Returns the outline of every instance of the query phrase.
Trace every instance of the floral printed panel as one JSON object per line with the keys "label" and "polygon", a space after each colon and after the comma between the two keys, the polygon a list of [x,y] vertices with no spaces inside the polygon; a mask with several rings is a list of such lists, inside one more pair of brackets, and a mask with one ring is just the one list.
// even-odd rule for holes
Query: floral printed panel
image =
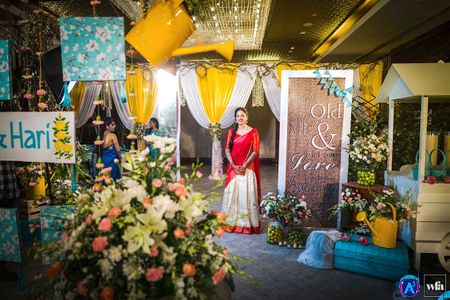
{"label": "floral printed panel", "polygon": [[17,219],[17,209],[7,208],[0,208],[0,261],[8,261],[21,262],[22,260],[20,247],[19,230]]}
{"label": "floral printed panel", "polygon": [[66,221],[70,218],[74,210],[72,206],[62,205],[64,206],[45,206],[41,207],[40,211],[41,233],[41,239],[43,243],[51,241],[60,239],[62,233],[64,229],[64,225]]}
{"label": "floral printed panel", "polygon": [[61,45],[63,72],[63,81],[93,81],[116,80],[126,80],[126,70],[125,47],[123,18],[115,17],[60,17],[60,23]]}
{"label": "floral printed panel", "polygon": [[9,41],[5,40],[0,40],[0,100],[11,100],[11,70],[10,66],[9,45]]}

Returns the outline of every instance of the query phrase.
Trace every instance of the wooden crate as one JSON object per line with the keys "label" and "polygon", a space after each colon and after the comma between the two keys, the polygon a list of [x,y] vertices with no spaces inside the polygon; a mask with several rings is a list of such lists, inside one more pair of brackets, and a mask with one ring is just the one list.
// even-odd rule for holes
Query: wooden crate
{"label": "wooden crate", "polygon": [[44,205],[45,204],[42,200],[41,202],[33,200],[26,200],[24,199],[19,201],[19,213],[21,218],[25,219],[29,219],[29,220],[38,218],[39,217],[40,207]]}

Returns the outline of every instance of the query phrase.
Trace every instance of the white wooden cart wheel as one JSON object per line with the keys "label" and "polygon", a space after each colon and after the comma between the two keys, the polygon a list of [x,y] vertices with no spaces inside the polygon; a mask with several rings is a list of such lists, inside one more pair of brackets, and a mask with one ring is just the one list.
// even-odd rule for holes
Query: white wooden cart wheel
{"label": "white wooden cart wheel", "polygon": [[444,237],[439,246],[438,253],[438,255],[440,263],[444,269],[448,272],[450,272],[450,233]]}

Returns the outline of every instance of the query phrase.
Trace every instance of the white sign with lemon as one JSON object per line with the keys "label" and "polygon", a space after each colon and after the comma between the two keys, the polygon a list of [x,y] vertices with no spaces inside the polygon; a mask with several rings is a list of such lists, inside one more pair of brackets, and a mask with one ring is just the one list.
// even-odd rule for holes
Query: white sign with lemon
{"label": "white sign with lemon", "polygon": [[0,160],[9,161],[43,162],[60,163],[75,163],[75,129],[74,112],[0,112]]}

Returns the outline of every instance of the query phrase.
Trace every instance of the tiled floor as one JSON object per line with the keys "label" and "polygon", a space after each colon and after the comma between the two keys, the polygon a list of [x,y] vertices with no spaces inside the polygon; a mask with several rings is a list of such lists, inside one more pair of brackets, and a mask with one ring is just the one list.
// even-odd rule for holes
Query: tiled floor
{"label": "tiled floor", "polygon": [[[236,275],[235,279],[236,288],[232,295],[232,299],[280,299],[284,300],[297,299],[349,300],[356,299],[372,299],[376,300],[401,299],[392,297],[397,286],[394,282],[336,270],[319,270],[301,264],[297,262],[298,255],[304,250],[274,246],[266,243],[267,235],[265,231],[260,235],[252,235],[227,234],[217,241],[218,243],[228,248],[232,254],[237,255],[242,259],[238,267],[251,277],[251,281]],[[261,186],[263,195],[270,191],[276,192],[278,175],[276,166],[272,164],[261,166]],[[18,295],[15,291],[15,285],[10,283],[0,283],[0,299],[34,299],[30,295]],[[444,272],[434,256],[424,256],[422,260],[421,273],[434,273],[443,274]],[[206,193],[216,182],[209,179],[210,166],[202,166],[201,171],[204,175],[196,185],[196,189]],[[40,265],[26,261],[26,285],[30,285],[36,270],[40,270]],[[211,208],[220,209],[223,186],[216,191],[218,201],[212,204]],[[431,299],[418,296],[410,299]],[[417,274],[413,270],[411,274]]]}

